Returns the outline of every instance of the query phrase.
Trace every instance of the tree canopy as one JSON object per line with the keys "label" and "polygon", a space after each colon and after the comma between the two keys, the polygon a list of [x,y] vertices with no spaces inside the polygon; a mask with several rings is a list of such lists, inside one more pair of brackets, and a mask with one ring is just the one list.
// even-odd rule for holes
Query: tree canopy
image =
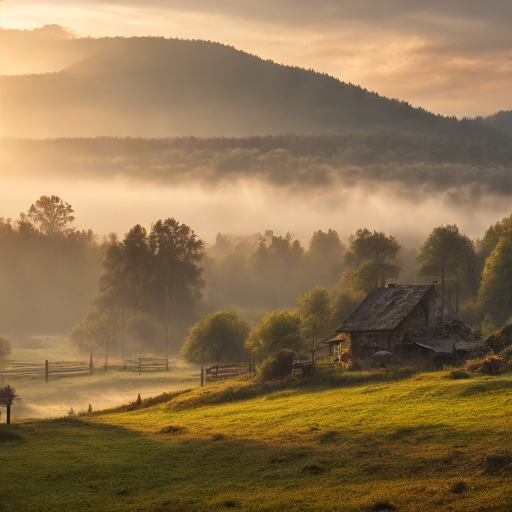
{"label": "tree canopy", "polygon": [[486,261],[482,276],[478,297],[478,301],[483,311],[491,315],[496,322],[500,325],[507,321],[512,315],[512,232],[506,236],[502,236]]}
{"label": "tree canopy", "polygon": [[246,343],[246,347],[250,352],[255,361],[259,362],[282,349],[289,349],[295,352],[300,352],[303,348],[303,343],[300,326],[300,318],[294,313],[287,311],[272,311],[264,315],[260,323],[252,330]]}
{"label": "tree canopy", "polygon": [[247,352],[244,345],[250,330],[249,325],[233,311],[220,311],[206,316],[190,328],[188,336],[181,350],[181,354],[187,361],[198,364],[205,364],[226,362],[239,362],[247,358]]}
{"label": "tree canopy", "polygon": [[42,232],[49,235],[59,232],[67,234],[75,229],[70,226],[76,218],[71,214],[75,212],[70,205],[59,197],[55,195],[49,196],[42,196],[34,203],[30,207],[27,214],[28,218],[37,225]]}
{"label": "tree canopy", "polygon": [[[205,285],[201,276],[202,270],[197,264],[203,259],[203,243],[189,226],[170,218],[155,222],[149,234],[139,224],[132,228],[121,242],[116,236],[111,236],[103,263],[104,272],[99,281],[99,294],[91,305],[88,315],[73,331],[72,339],[80,348],[105,344],[109,340],[120,344],[123,353],[126,325],[131,331],[136,345],[140,346],[142,333],[146,333],[147,349],[152,350],[164,348],[168,354],[171,337],[171,326],[181,325],[201,296],[201,288]],[[155,320],[160,323],[160,328],[154,325]],[[128,323],[133,316],[137,318]]]}
{"label": "tree canopy", "polygon": [[445,283],[446,279],[454,279],[458,281],[463,273],[468,273],[474,263],[475,254],[473,243],[466,235],[460,233],[458,227],[454,224],[435,228],[429,236],[420,247],[420,251],[417,257],[417,268],[418,276],[427,279],[439,279],[441,282],[441,293],[445,295]]}
{"label": "tree canopy", "polygon": [[400,269],[398,262],[398,257],[401,247],[393,236],[386,236],[383,232],[371,231],[365,228],[357,230],[356,234],[350,237],[350,244],[345,256],[345,260],[350,276],[351,284],[358,290],[364,291],[366,293],[379,286],[385,286],[387,278],[397,278]]}
{"label": "tree canopy", "polygon": [[11,344],[9,340],[3,337],[0,337],[0,362],[5,359],[11,354],[12,348]]}

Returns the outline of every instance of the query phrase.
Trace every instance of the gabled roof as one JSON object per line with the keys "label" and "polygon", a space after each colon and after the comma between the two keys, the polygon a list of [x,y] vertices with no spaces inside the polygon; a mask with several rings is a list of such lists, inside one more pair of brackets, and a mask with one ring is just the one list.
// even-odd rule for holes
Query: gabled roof
{"label": "gabled roof", "polygon": [[334,332],[336,333],[366,331],[390,331],[396,328],[401,321],[410,313],[426,294],[429,291],[435,287],[432,285],[403,285],[394,287],[378,288],[369,293],[363,301]]}

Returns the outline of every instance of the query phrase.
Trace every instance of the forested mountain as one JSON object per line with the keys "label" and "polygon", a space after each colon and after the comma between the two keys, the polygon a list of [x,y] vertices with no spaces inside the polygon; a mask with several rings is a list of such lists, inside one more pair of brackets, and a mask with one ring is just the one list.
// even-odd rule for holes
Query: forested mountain
{"label": "forested mountain", "polygon": [[120,136],[233,136],[263,134],[325,132],[342,132],[390,126],[442,134],[460,130],[457,119],[437,116],[403,102],[382,97],[377,94],[318,72],[277,64],[217,43],[145,37],[127,38],[79,39],[74,41],[78,61],[59,72],[33,75],[0,76],[0,102],[3,136],[45,137],[115,135]]}
{"label": "forested mountain", "polygon": [[485,124],[499,130],[507,132],[512,134],[512,111],[500,111],[483,119],[484,124]]}

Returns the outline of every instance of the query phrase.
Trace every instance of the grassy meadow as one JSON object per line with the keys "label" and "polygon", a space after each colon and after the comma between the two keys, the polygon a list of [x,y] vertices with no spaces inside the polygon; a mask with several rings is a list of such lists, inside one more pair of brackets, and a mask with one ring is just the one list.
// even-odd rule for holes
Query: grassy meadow
{"label": "grassy meadow", "polygon": [[511,479],[512,475],[512,379],[510,375],[456,380],[446,378],[446,372],[416,374],[395,381],[366,374],[352,374],[333,387],[313,383],[254,385],[246,381],[228,382],[166,395],[143,404],[72,418],[65,417],[49,420],[25,420],[0,428],[0,510],[8,512],[97,510],[108,511],[201,511],[225,510],[276,511],[360,511],[393,510],[413,512],[454,511],[512,511]]}

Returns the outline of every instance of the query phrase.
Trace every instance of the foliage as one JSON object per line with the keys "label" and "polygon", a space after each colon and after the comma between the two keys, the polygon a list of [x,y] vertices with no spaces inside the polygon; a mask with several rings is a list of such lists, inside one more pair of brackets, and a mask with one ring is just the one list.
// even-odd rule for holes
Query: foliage
{"label": "foliage", "polygon": [[478,300],[482,309],[493,317],[498,324],[503,324],[512,315],[512,233],[502,236],[494,249],[486,261],[482,276],[481,283],[478,295]]}
{"label": "foliage", "polygon": [[5,332],[68,332],[83,315],[95,294],[96,283],[100,275],[104,248],[92,231],[74,231],[67,234],[58,232],[51,236],[43,234],[27,221],[17,221],[13,222],[9,219],[0,219],[0,281],[2,285],[2,293],[0,297],[0,324]]}
{"label": "foliage", "polygon": [[466,379],[471,377],[470,373],[465,369],[453,369],[448,373],[447,377],[451,379]]}
{"label": "foliage", "polygon": [[484,340],[484,344],[491,349],[492,349],[495,354],[499,354],[502,350],[508,346],[512,345],[512,337],[509,332],[508,336],[502,331],[504,330],[500,330],[492,333]]}
{"label": "foliage", "polygon": [[72,339],[79,348],[103,344],[108,338],[119,343],[123,355],[126,329],[131,341],[139,348],[142,340],[146,349],[153,349],[164,346],[168,354],[171,338],[171,327],[180,328],[187,323],[195,304],[200,298],[204,282],[201,277],[202,270],[198,265],[203,257],[203,243],[188,226],[170,218],[155,222],[149,234],[139,225],[134,226],[121,242],[116,235],[111,235],[103,264],[103,273],[99,281],[99,294],[92,303],[85,319],[73,329]]}
{"label": "foliage", "polygon": [[398,257],[401,247],[393,236],[387,236],[382,232],[372,231],[365,229],[358,229],[355,235],[351,235],[349,247],[345,255],[345,262],[347,266],[347,275],[350,276],[350,283],[354,289],[367,293],[378,286],[385,286],[387,279],[397,277],[399,272]]}
{"label": "foliage", "polygon": [[481,372],[485,374],[493,375],[497,375],[500,373],[501,365],[501,358],[497,356],[489,356],[484,358],[482,363]]}
{"label": "foliage", "polygon": [[74,222],[75,217],[71,215],[74,211],[70,205],[57,196],[53,195],[51,196],[42,196],[33,204],[30,207],[27,214],[28,219],[29,219],[39,226],[40,230],[47,235],[52,235],[56,233],[61,233],[68,234],[74,231],[74,228],[67,226]]}
{"label": "foliage", "polygon": [[249,325],[233,311],[219,311],[214,314],[208,315],[190,328],[188,336],[181,350],[181,354],[187,361],[198,364],[203,364],[242,361],[248,357],[244,345],[250,331]]}
{"label": "foliage", "polygon": [[15,388],[9,385],[7,385],[0,389],[0,405],[11,406],[15,402],[20,400],[20,398],[16,392]]}
{"label": "foliage", "polygon": [[263,382],[282,379],[291,375],[295,354],[292,350],[286,349],[282,349],[277,352],[260,363],[257,367],[257,379],[259,382]]}
{"label": "foliage", "polygon": [[0,337],[0,362],[4,360],[11,354],[12,348],[10,341],[4,337]]}
{"label": "foliage", "polygon": [[304,263],[308,270],[313,276],[318,285],[330,287],[339,280],[339,277],[343,268],[343,260],[345,249],[337,232],[330,228],[327,232],[320,230],[314,232],[310,240],[308,250],[305,254]]}
{"label": "foliage", "polygon": [[156,317],[144,312],[139,311],[131,316],[126,323],[126,331],[127,337],[132,345],[139,346],[147,349],[154,350],[161,346],[165,339],[165,335],[161,325]]}
{"label": "foliage", "polygon": [[417,257],[417,270],[419,278],[428,279],[439,279],[441,282],[441,293],[445,296],[445,283],[446,279],[451,279],[455,281],[457,285],[462,280],[470,278],[475,262],[475,255],[473,243],[467,236],[460,233],[458,227],[454,224],[435,228],[421,246],[420,251]]}
{"label": "foliage", "polygon": [[297,310],[301,323],[301,329],[305,340],[313,340],[313,348],[316,348],[316,344],[320,336],[327,334],[331,327],[331,322],[333,313],[332,298],[328,290],[319,286],[315,286],[309,293],[299,295],[297,299]]}
{"label": "foliage", "polygon": [[303,347],[300,325],[300,318],[291,312],[285,311],[274,311],[266,313],[261,321],[251,332],[246,343],[246,348],[248,349],[255,361],[261,361],[266,358],[284,348],[289,349],[296,352],[300,352]]}

